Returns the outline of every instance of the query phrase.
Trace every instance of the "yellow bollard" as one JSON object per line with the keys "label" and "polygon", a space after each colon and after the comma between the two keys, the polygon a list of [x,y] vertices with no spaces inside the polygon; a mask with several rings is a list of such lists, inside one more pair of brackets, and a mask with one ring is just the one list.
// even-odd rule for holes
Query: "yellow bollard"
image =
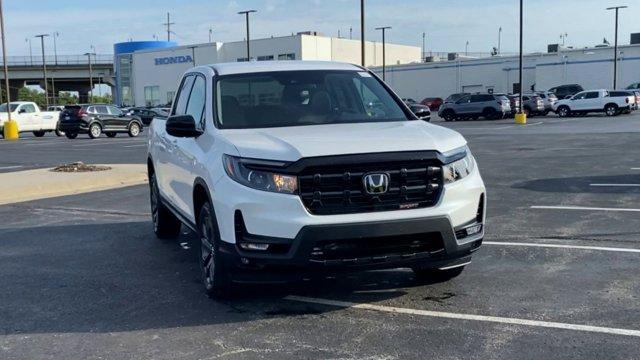
{"label": "yellow bollard", "polygon": [[11,121],[6,121],[4,124],[3,134],[5,140],[17,140],[19,137],[18,126],[17,121],[13,120]]}
{"label": "yellow bollard", "polygon": [[515,116],[515,122],[516,124],[525,125],[527,122],[527,117],[525,113],[516,113]]}

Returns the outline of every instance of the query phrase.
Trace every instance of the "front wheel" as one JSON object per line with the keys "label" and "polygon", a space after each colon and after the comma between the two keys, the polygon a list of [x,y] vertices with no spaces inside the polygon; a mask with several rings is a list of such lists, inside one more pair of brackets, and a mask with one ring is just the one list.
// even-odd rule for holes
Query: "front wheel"
{"label": "front wheel", "polygon": [[69,132],[65,133],[65,136],[69,139],[74,139],[79,135],[76,133],[72,133]]}
{"label": "front wheel", "polygon": [[205,202],[201,208],[198,223],[198,233],[200,240],[200,245],[198,253],[198,262],[200,271],[206,294],[211,297],[220,297],[226,295],[230,295],[232,288],[232,284],[228,270],[220,256],[219,245],[220,237],[213,211],[209,203]]}
{"label": "front wheel", "polygon": [[608,116],[614,116],[618,115],[618,106],[614,104],[607,104],[605,108],[605,114]]}
{"label": "front wheel", "polygon": [[129,127],[128,133],[130,137],[137,137],[140,133],[140,125],[134,122],[135,123],[131,123],[131,124]]}
{"label": "front wheel", "polygon": [[60,129],[56,129],[55,131],[55,135],[59,137],[64,136],[65,136],[65,133],[64,132],[59,130]]}
{"label": "front wheel", "polygon": [[560,106],[556,111],[559,117],[563,118],[567,117],[571,115],[571,111],[570,111],[569,107],[565,106]]}
{"label": "front wheel", "polygon": [[445,110],[442,115],[442,117],[445,121],[450,122],[455,120],[456,116],[455,112],[452,110]]}
{"label": "front wheel", "polygon": [[89,130],[89,137],[93,139],[99,138],[102,132],[102,130],[101,126],[97,123],[94,123],[90,125]]}

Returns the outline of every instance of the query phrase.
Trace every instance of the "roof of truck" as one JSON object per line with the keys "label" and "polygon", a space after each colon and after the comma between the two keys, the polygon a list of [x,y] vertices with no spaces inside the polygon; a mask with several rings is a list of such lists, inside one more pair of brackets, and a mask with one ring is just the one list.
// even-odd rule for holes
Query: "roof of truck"
{"label": "roof of truck", "polygon": [[341,70],[362,71],[361,67],[357,65],[342,62],[322,61],[308,61],[285,60],[281,61],[259,61],[220,63],[208,65],[212,68],[220,75],[266,72],[277,71],[316,70]]}

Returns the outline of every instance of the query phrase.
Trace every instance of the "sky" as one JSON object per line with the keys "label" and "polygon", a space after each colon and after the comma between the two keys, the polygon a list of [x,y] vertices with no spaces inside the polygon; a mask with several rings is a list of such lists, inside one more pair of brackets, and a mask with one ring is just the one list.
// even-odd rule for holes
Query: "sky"
{"label": "sky", "polygon": [[[339,29],[343,37],[349,37],[349,28],[353,27],[353,38],[360,38],[359,11],[359,0],[69,0],[4,0],[8,56],[29,55],[29,42],[25,39],[32,39],[33,54],[41,52],[38,39],[32,37],[37,34],[58,32],[57,45],[58,54],[81,54],[89,51],[92,44],[99,54],[112,54],[114,43],[132,40],[152,40],[154,35],[166,40],[166,13],[170,11],[174,34],[172,38],[182,44],[204,43],[208,41],[209,29],[213,28],[213,40],[223,42],[243,40],[245,36],[244,18],[236,12],[253,8],[259,12],[251,15],[251,38],[289,35],[293,32],[313,30],[336,37]],[[503,53],[516,52],[518,45],[518,0],[366,0],[366,40],[380,41],[381,34],[373,28],[380,26],[393,26],[387,33],[387,42],[422,46],[422,32],[426,32],[426,51],[463,51],[468,40],[468,52],[488,52],[498,43],[498,29],[502,27],[502,49]],[[613,44],[614,16],[604,8],[615,5],[630,5],[620,13],[620,43],[629,44],[629,33],[640,32],[640,0],[525,0],[525,52],[546,51],[547,44],[560,42],[559,34],[567,34],[567,45],[582,47],[600,44],[604,37]],[[49,37],[45,45],[48,55],[53,51],[53,41]]]}

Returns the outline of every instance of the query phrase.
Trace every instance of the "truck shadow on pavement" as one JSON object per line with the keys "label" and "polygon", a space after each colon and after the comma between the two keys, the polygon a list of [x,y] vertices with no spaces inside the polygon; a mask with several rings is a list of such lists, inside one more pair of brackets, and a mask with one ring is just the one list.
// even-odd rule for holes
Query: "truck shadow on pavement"
{"label": "truck shadow on pavement", "polygon": [[333,307],[298,303],[281,299],[291,293],[321,297],[334,296],[349,296],[362,290],[366,291],[366,300],[370,302],[382,301],[404,295],[403,287],[417,286],[412,273],[405,270],[370,272],[292,285],[247,286],[235,297],[229,300],[216,301],[205,296],[200,283],[194,254],[178,244],[188,242],[191,235],[182,235],[178,242],[156,240],[149,221],[97,224],[52,226],[4,229],[0,231],[0,288],[0,333],[5,335],[14,334],[86,332],[98,333],[244,322],[273,317],[303,316],[337,310]]}
{"label": "truck shadow on pavement", "polygon": [[[634,174],[623,174],[619,175],[582,177],[553,178],[545,179],[538,179],[514,184],[512,188],[519,189],[523,189],[541,192],[558,193],[594,193],[617,194],[640,193],[640,175]],[[625,184],[634,184],[638,186],[619,186]]]}

